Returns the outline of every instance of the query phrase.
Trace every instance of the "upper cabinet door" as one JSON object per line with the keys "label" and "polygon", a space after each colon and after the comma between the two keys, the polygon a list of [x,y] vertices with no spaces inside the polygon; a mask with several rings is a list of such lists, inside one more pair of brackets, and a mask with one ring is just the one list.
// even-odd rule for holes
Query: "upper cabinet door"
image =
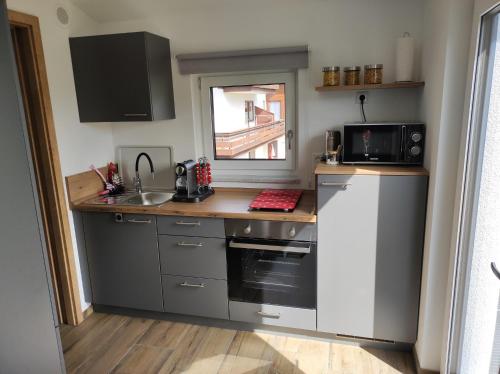
{"label": "upper cabinet door", "polygon": [[155,35],[143,32],[70,38],[70,45],[80,118],[81,122],[101,122],[146,121],[170,119],[175,118],[169,40]]}

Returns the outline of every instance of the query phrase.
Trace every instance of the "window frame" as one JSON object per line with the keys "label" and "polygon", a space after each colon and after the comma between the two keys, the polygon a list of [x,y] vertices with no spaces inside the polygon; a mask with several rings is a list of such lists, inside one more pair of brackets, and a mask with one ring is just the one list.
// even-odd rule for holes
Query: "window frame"
{"label": "window frame", "polygon": [[[203,145],[204,153],[211,163],[213,171],[222,170],[294,170],[296,165],[296,81],[296,73],[292,72],[276,72],[274,73],[247,73],[226,75],[208,76],[201,76],[200,81],[202,125]],[[225,160],[215,159],[215,146],[211,89],[213,87],[274,84],[285,83],[285,127],[286,147],[285,160],[261,160],[237,159]],[[287,135],[290,130],[293,134],[289,148]]]}

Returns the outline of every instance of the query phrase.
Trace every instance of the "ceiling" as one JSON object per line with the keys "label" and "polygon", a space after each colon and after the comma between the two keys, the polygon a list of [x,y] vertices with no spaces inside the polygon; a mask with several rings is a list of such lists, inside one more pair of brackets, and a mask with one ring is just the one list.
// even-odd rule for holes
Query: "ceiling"
{"label": "ceiling", "polygon": [[144,11],[146,3],[152,0],[133,1],[123,0],[68,0],[83,11],[93,19],[99,22],[120,21],[124,21],[136,19],[146,18],[148,14]]}

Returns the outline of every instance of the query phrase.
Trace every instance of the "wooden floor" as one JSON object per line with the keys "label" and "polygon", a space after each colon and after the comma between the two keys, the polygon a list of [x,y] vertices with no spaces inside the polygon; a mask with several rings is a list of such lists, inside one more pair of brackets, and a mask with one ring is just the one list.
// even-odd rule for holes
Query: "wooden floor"
{"label": "wooden floor", "polygon": [[61,333],[64,354],[68,373],[201,373],[205,374],[218,373],[415,373],[411,353],[358,348],[350,345],[264,333],[247,332],[174,322],[161,321],[98,313],[90,315],[79,327],[62,326]]}

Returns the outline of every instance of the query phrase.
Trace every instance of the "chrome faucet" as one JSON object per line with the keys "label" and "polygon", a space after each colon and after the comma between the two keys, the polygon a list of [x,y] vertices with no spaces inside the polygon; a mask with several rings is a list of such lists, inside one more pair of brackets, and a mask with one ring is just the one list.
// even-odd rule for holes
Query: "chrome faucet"
{"label": "chrome faucet", "polygon": [[140,178],[139,169],[139,163],[140,159],[142,156],[146,157],[148,161],[150,166],[150,170],[153,178],[154,180],[154,168],[153,163],[150,156],[146,153],[142,152],[137,156],[135,166],[135,177],[134,182],[135,188],[137,193],[141,194],[143,192],[142,189],[142,183]]}

